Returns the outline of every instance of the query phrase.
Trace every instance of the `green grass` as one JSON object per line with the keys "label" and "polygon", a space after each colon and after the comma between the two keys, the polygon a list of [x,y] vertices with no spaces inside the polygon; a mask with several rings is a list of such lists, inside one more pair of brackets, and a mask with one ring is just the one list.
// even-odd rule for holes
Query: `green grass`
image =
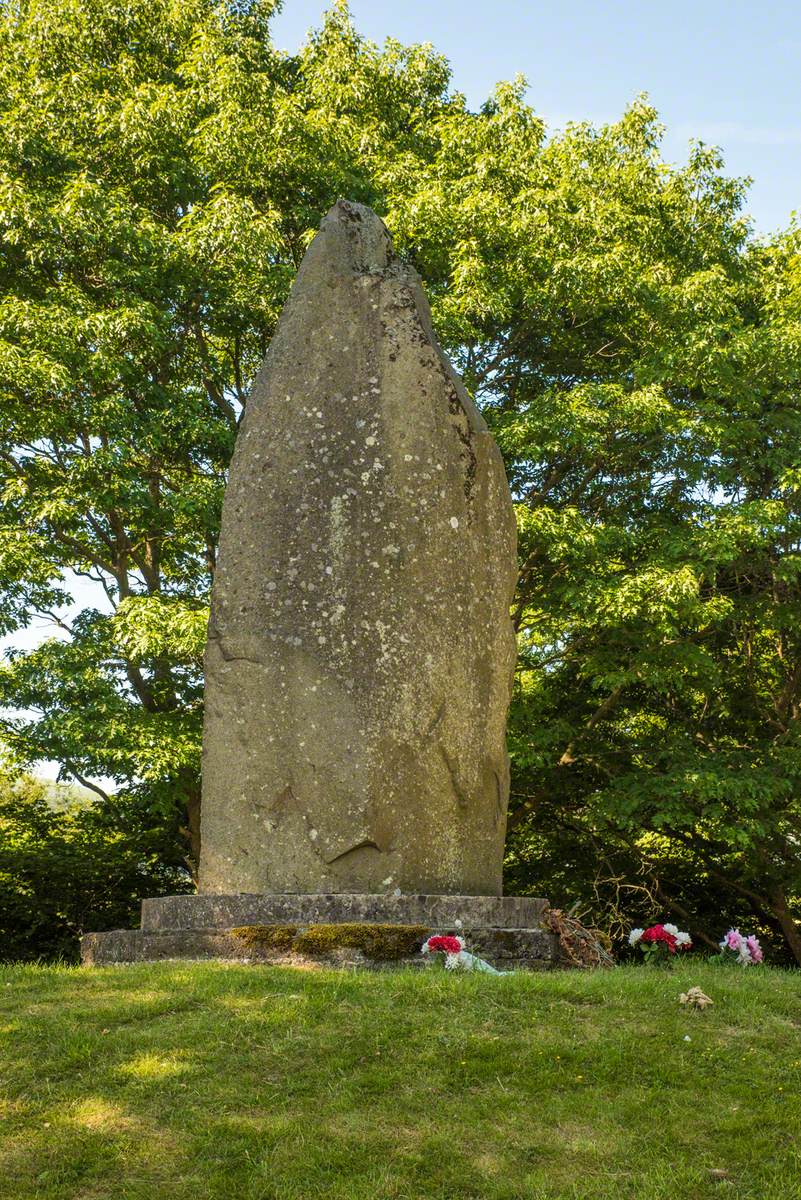
{"label": "green grass", "polygon": [[[82,970],[52,967],[0,967],[0,1112],[0,1196],[23,1200],[437,1200],[624,1200],[698,1200],[713,1198],[801,1199],[801,973],[683,964],[671,973],[629,966],[608,972],[475,977],[440,972],[363,974],[197,963]],[[716,1000],[711,1011],[688,1011],[677,1003],[678,992],[697,983]]]}

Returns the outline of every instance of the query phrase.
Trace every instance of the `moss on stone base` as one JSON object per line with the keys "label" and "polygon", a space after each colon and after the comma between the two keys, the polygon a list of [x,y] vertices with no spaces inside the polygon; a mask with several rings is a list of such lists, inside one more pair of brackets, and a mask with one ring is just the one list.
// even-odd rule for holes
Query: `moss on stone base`
{"label": "moss on stone base", "polygon": [[368,958],[375,960],[389,960],[402,958],[419,952],[430,931],[426,926],[365,923],[345,923],[341,924],[320,924],[307,927],[295,940],[294,947],[298,952],[312,956],[320,956],[341,948],[359,949]]}
{"label": "moss on stone base", "polygon": [[316,958],[324,957],[339,949],[359,949],[368,960],[389,961],[417,954],[430,931],[427,926],[366,923],[319,924],[302,927],[295,925],[258,925],[235,927],[230,930],[231,935],[247,952],[266,952],[293,953]]}
{"label": "moss on stone base", "polygon": [[263,950],[290,951],[299,929],[296,925],[276,925],[258,925],[235,927],[230,930],[231,935],[248,950]]}

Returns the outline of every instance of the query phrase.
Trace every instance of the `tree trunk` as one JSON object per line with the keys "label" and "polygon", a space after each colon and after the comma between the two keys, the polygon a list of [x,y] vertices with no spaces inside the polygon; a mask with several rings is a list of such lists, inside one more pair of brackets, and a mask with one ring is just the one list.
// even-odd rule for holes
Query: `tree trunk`
{"label": "tree trunk", "polygon": [[771,888],[770,895],[771,906],[786,942],[798,965],[801,966],[801,928],[787,907],[786,900],[782,886]]}
{"label": "tree trunk", "polygon": [[191,780],[185,779],[181,781],[181,787],[185,808],[186,822],[181,828],[181,833],[184,838],[187,848],[186,862],[195,883],[197,884],[200,858],[200,832],[201,788],[199,779],[194,776]]}

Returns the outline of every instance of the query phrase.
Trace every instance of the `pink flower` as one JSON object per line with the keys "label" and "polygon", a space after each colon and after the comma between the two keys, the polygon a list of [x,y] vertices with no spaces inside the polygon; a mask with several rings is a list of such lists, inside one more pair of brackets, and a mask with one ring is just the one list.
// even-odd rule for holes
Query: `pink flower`
{"label": "pink flower", "polygon": [[730,929],[727,933],[722,944],[726,948],[728,948],[738,953],[743,945],[744,940],[738,929]]}
{"label": "pink flower", "polygon": [[763,953],[756,935],[751,935],[746,938],[746,944],[749,951],[752,962],[758,963],[763,961]]}

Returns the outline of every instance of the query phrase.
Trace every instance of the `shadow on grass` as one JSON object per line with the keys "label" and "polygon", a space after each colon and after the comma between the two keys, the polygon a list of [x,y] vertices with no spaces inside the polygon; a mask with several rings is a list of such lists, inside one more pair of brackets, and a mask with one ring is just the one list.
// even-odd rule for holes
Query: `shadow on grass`
{"label": "shadow on grass", "polygon": [[[721,1195],[713,1171],[726,1170],[727,1196],[767,1199],[783,1177],[782,1200],[801,1194],[796,1128],[801,1127],[801,993],[799,972],[724,971],[686,962],[674,973],[629,967],[596,974],[557,973],[503,978],[410,972],[376,975],[213,964],[161,964],[83,972],[42,968],[0,969],[0,1025],[5,1033],[5,1176],[18,1200],[108,1196],[146,1200],[325,1197],[355,1200],[480,1197],[484,1200],[662,1197]],[[700,1014],[678,1005],[677,994],[696,982],[715,998],[715,1007]]]}

